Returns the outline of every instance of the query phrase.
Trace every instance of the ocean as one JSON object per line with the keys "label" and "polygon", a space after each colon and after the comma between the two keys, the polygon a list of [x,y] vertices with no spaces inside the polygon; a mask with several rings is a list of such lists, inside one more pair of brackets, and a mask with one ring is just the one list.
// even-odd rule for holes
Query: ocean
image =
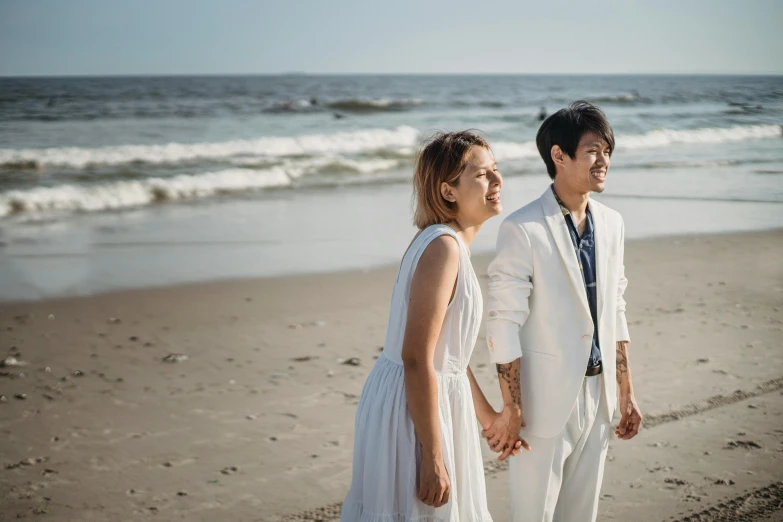
{"label": "ocean", "polygon": [[[505,180],[504,214],[539,196],[549,181],[533,140],[541,117],[581,98],[603,107],[618,139],[602,201],[624,213],[628,238],[783,227],[783,77],[741,76],[325,76],[287,75],[279,76],[0,78],[0,300],[87,294],[123,288],[373,267],[398,261],[412,235],[410,181],[415,154],[425,137],[439,130],[477,129],[489,140]],[[500,218],[492,219],[482,231],[473,251],[491,251]]]}

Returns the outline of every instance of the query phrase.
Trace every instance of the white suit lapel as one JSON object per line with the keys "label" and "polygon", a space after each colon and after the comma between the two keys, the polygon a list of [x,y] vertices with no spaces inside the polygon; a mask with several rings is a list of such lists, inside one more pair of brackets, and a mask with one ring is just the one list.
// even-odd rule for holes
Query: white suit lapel
{"label": "white suit lapel", "polygon": [[607,231],[605,214],[599,204],[595,204],[590,200],[589,205],[593,218],[594,230],[596,273],[597,299],[597,314],[598,324],[601,324],[602,314],[606,296],[606,274],[608,267],[608,239],[606,236]]}
{"label": "white suit lapel", "polygon": [[574,289],[583,306],[585,312],[591,319],[591,317],[584,284],[576,255],[566,222],[561,209],[554,196],[550,187],[546,189],[545,193],[541,197],[545,218],[559,251],[561,259],[565,263],[566,269]]}

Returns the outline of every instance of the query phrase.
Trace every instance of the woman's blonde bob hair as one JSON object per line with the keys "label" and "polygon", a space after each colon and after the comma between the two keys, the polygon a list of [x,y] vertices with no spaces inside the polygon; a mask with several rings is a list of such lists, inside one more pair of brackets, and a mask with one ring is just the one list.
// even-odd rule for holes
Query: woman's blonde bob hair
{"label": "woman's blonde bob hair", "polygon": [[414,223],[420,230],[435,224],[444,224],[453,221],[457,213],[456,204],[443,198],[440,185],[445,182],[452,186],[458,186],[460,176],[467,164],[467,160],[472,147],[477,146],[490,150],[489,144],[481,136],[469,131],[438,133],[429,139],[419,154],[413,176]]}

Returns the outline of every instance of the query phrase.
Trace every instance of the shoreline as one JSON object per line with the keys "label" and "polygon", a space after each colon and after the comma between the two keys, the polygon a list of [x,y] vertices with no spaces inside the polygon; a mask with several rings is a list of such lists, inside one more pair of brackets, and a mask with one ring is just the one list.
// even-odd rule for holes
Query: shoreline
{"label": "shoreline", "polygon": [[[4,299],[0,296],[0,307],[34,303],[55,302],[87,299],[99,297],[119,296],[141,292],[173,290],[183,291],[189,289],[194,291],[200,288],[208,288],[215,285],[235,285],[258,284],[275,280],[286,281],[304,278],[315,278],[335,276],[349,276],[353,274],[362,273],[380,272],[398,268],[398,264],[381,263],[360,268],[347,268],[312,272],[298,272],[252,277],[230,277],[208,280],[146,286],[132,286],[78,295],[69,295],[24,299]],[[698,237],[715,238],[783,232],[783,227],[724,232],[668,234],[629,239],[626,240],[626,246],[638,243],[673,240],[672,241],[693,239]],[[482,249],[474,255],[474,265],[477,259],[486,262],[495,254]]]}
{"label": "shoreline", "polygon": [[[129,212],[84,214],[59,222],[0,226],[0,301],[40,300],[60,296],[94,295],[121,289],[148,288],[214,281],[247,280],[263,277],[371,269],[396,264],[415,233],[410,217],[411,186],[404,184],[379,187],[352,186],[330,191],[297,191],[268,198],[226,199],[203,204],[166,205]],[[689,172],[675,169],[631,170],[615,176],[612,187],[595,198],[624,216],[627,240],[776,229],[783,227],[783,202],[725,201],[726,195],[736,199],[758,199],[755,193],[780,198],[775,176],[754,175],[729,167]],[[503,183],[503,214],[486,222],[471,247],[474,253],[494,252],[499,225],[506,215],[536,199],[551,183],[549,177],[537,176],[512,176]],[[682,199],[679,195],[699,193],[702,198]]]}

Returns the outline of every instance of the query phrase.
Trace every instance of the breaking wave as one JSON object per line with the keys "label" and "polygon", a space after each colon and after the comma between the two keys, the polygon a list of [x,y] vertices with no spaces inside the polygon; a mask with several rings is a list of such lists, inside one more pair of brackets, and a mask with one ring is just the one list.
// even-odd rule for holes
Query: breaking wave
{"label": "breaking wave", "polygon": [[407,110],[423,104],[423,100],[417,99],[348,99],[334,102],[327,105],[333,109],[349,112],[364,112],[387,111],[398,111]]}
{"label": "breaking wave", "polygon": [[707,128],[687,130],[657,129],[641,135],[619,136],[617,140],[617,146],[629,149],[650,148],[674,144],[710,144],[780,137],[783,136],[783,128],[779,125],[755,125],[751,126],[737,126],[726,128]]}
{"label": "breaking wave", "polygon": [[225,193],[238,193],[266,188],[290,186],[293,178],[280,167],[266,170],[232,169],[194,175],[180,175],[169,178],[152,178],[134,181],[123,181],[85,186],[67,185],[52,187],[42,187],[21,191],[10,191],[0,195],[0,217],[24,213],[40,213],[56,211],[79,212],[91,212],[132,208],[161,202],[203,198]]}
{"label": "breaking wave", "polygon": [[96,148],[73,147],[36,149],[0,149],[0,166],[22,165],[39,167],[53,165],[75,168],[83,168],[93,165],[116,165],[141,162],[151,164],[171,164],[202,160],[221,160],[243,155],[273,157],[344,153],[353,154],[383,149],[414,146],[420,133],[412,127],[401,126],[391,130],[376,129],[330,134],[320,134],[285,137],[266,137],[250,140],[235,140],[226,142],[191,144],[173,143],[157,145],[130,145]]}

